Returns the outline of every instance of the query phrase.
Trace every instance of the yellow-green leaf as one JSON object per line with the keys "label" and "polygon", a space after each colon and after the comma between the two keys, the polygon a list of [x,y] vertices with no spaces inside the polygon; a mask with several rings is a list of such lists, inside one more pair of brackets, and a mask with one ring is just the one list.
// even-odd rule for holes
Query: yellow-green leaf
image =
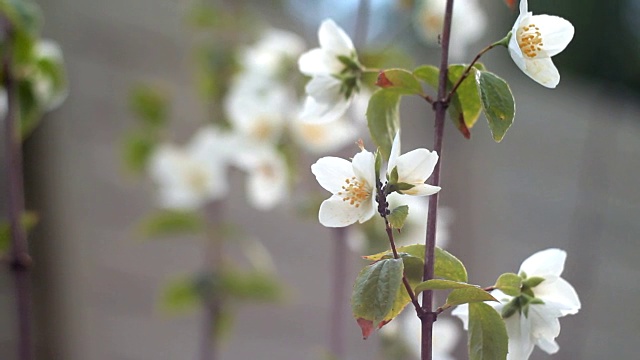
{"label": "yellow-green leaf", "polygon": [[497,301],[490,293],[484,290],[478,286],[471,285],[466,287],[455,289],[451,292],[447,298],[445,306],[448,307],[469,303],[489,301]]}
{"label": "yellow-green leaf", "polygon": [[495,309],[488,305],[481,302],[469,303],[469,340],[468,344],[470,360],[505,360],[508,352],[508,337],[503,319]]}
{"label": "yellow-green leaf", "polygon": [[522,283],[522,278],[514,273],[505,273],[500,275],[495,284],[494,287],[500,290],[504,293],[511,296],[519,296],[521,291]]}
{"label": "yellow-green leaf", "polygon": [[376,85],[385,89],[397,91],[402,94],[411,95],[422,95],[422,88],[417,78],[409,71],[402,69],[389,69],[380,72],[376,81]]}

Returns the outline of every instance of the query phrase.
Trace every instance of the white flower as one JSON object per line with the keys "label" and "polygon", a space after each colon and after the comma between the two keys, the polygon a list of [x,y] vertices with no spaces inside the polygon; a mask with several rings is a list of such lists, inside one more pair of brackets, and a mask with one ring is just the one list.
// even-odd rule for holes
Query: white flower
{"label": "white flower", "polygon": [[[487,17],[477,0],[454,1],[454,6],[450,39],[450,43],[449,54],[452,59],[457,61],[462,59],[465,55],[469,44],[477,41],[482,37],[486,29]],[[422,0],[418,10],[415,14],[414,25],[419,35],[428,43],[434,45],[438,45],[439,37],[443,29],[446,4],[446,0]]]}
{"label": "white flower", "polygon": [[[301,117],[306,120],[315,121],[332,121],[342,116],[350,105],[352,95],[356,92],[359,73],[359,69],[352,67],[358,62],[354,46],[350,38],[334,21],[329,19],[322,22],[318,34],[320,46],[305,53],[300,57],[298,63],[300,71],[304,74],[312,77],[305,89],[307,96]],[[343,61],[347,58],[352,64],[351,66]]]}
{"label": "white flower", "polygon": [[255,77],[248,73],[244,73],[234,78],[231,88],[225,99],[224,107],[227,115],[235,131],[246,137],[249,142],[254,143],[275,142],[282,133],[287,119],[291,114],[293,109],[291,100],[294,96],[290,89],[277,82],[267,78]]}
{"label": "white flower", "polygon": [[291,129],[295,141],[302,147],[310,152],[318,154],[324,154],[336,151],[355,140],[357,135],[356,126],[346,118],[342,117],[329,122],[310,122],[299,119],[292,120]]}
{"label": "white flower", "polygon": [[[559,318],[571,314],[576,314],[581,307],[581,303],[575,290],[567,281],[560,277],[563,270],[566,257],[566,251],[552,248],[535,253],[523,262],[520,268],[519,274],[527,279],[536,278],[543,278],[542,282],[530,289],[535,297],[544,303],[531,302],[526,305],[529,309],[520,309],[504,320],[509,338],[508,360],[524,360],[528,359],[536,345],[544,351],[550,354],[556,353],[560,348],[554,339],[559,335],[560,327]],[[496,289],[492,294],[501,303],[489,302],[500,313],[505,306],[513,306],[513,298]],[[454,310],[452,314],[461,318],[464,323],[465,330],[468,326],[468,305],[461,305]]]}
{"label": "white flower", "polygon": [[512,35],[508,46],[510,55],[518,67],[528,76],[545,87],[555,88],[559,82],[560,75],[551,58],[565,49],[574,36],[574,28],[570,22],[560,17],[547,15],[533,15],[528,10],[527,0],[521,0],[520,5],[520,13],[512,29]]}
{"label": "white flower", "polygon": [[399,191],[403,194],[418,196],[425,196],[437,193],[442,188],[424,183],[431,175],[438,160],[438,154],[434,151],[432,152],[423,148],[416,149],[400,156],[400,131],[395,136],[392,146],[388,163],[388,168],[387,173],[389,177],[395,167],[397,167],[398,177],[398,183],[406,183],[414,186],[410,190]]}
{"label": "white flower", "polygon": [[248,202],[254,207],[259,210],[267,210],[271,209],[282,202],[286,197],[288,190],[288,174],[286,164],[282,156],[271,146],[263,145],[251,146],[243,145],[246,147],[233,156],[234,163],[241,169],[248,173],[246,181],[246,189]]}
{"label": "white flower", "polygon": [[376,210],[375,195],[375,161],[373,153],[363,150],[353,157],[352,162],[336,157],[324,157],[318,160],[311,168],[312,172],[321,186],[333,194],[330,198],[324,201],[321,205],[319,213],[319,222],[326,227],[343,227],[359,221],[361,223],[366,221],[374,215]]}
{"label": "white flower", "polygon": [[[391,193],[387,197],[390,209],[403,205],[409,206],[409,212],[402,229],[402,233],[396,235],[396,242],[398,246],[402,246],[419,243],[424,243],[426,237],[428,209],[428,198]],[[453,220],[453,209],[446,207],[439,207],[436,228],[436,245],[441,248],[446,247],[450,239],[450,227]]]}
{"label": "white flower", "polygon": [[286,69],[287,65],[291,64],[298,58],[305,48],[305,43],[298,35],[287,31],[272,28],[266,30],[256,44],[241,51],[240,58],[240,63],[245,71],[258,76],[275,77],[282,74]]}
{"label": "white flower", "polygon": [[179,148],[173,145],[167,144],[160,145],[150,159],[149,170],[150,175],[159,187],[159,199],[161,206],[165,208],[185,210],[196,210],[209,201],[222,198],[227,192],[228,187],[225,170],[228,145],[228,138],[213,127],[205,127],[199,131],[185,148]]}

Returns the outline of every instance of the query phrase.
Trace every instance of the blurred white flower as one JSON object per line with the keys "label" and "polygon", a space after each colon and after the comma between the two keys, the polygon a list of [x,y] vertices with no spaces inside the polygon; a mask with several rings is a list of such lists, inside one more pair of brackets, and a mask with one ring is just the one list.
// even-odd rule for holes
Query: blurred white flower
{"label": "blurred white flower", "polygon": [[521,0],[520,5],[520,13],[513,27],[510,41],[508,46],[510,55],[518,67],[528,76],[545,87],[555,88],[559,82],[560,75],[551,58],[565,49],[572,39],[574,34],[574,27],[570,22],[560,17],[547,15],[533,15],[528,10],[528,0]]}
{"label": "blurred white flower", "polygon": [[[556,353],[560,348],[554,339],[560,334],[560,327],[559,318],[568,315],[577,313],[582,306],[575,290],[567,281],[560,277],[563,271],[566,257],[566,251],[552,248],[535,253],[523,262],[519,271],[519,275],[524,278],[523,294],[517,298],[507,295],[498,290],[493,291],[492,295],[501,302],[489,302],[497,311],[503,313],[504,320],[509,338],[508,353],[507,360],[524,360],[528,359],[536,345],[544,351],[550,354]],[[452,313],[463,321],[466,330],[468,326],[468,304],[457,307]],[[527,289],[527,279],[532,282]],[[513,309],[505,314],[504,309]]]}
{"label": "blurred white flower", "polygon": [[[428,198],[405,195],[393,193],[386,196],[391,210],[402,205],[409,205],[409,212],[400,234],[396,235],[396,242],[398,246],[402,246],[419,243],[424,243],[426,238],[428,209]],[[445,248],[449,242],[450,238],[450,227],[453,221],[453,209],[446,207],[439,207],[436,228],[436,245],[441,248]]]}
{"label": "blurred white flower", "polygon": [[288,192],[288,173],[286,163],[282,156],[271,146],[265,144],[253,146],[244,143],[243,149],[233,156],[234,163],[241,169],[247,172],[246,185],[247,200],[254,207],[259,210],[268,210],[273,208],[284,200]]}
{"label": "blurred white flower", "polygon": [[239,61],[244,71],[259,76],[276,77],[286,71],[288,65],[293,64],[298,57],[302,54],[306,47],[303,39],[294,33],[274,28],[271,28],[266,30],[258,41],[253,45],[242,50]]}
{"label": "blurred white flower", "polygon": [[398,191],[403,194],[418,196],[425,196],[437,193],[442,188],[424,183],[431,175],[438,160],[438,154],[434,151],[432,152],[423,148],[416,149],[400,156],[401,149],[400,140],[400,132],[398,131],[393,142],[389,158],[387,171],[388,177],[393,171],[397,167],[398,179],[397,183],[406,183],[414,186],[411,189]]}
{"label": "blurred white flower", "polygon": [[326,227],[345,227],[358,221],[361,223],[368,220],[374,215],[376,210],[375,197],[375,159],[372,153],[363,149],[353,157],[352,162],[336,157],[324,157],[318,160],[311,168],[312,172],[321,186],[333,194],[332,196],[321,204],[319,214],[319,222]]}
{"label": "blurred white flower", "polygon": [[168,144],[161,144],[151,157],[149,165],[149,173],[152,179],[159,186],[159,202],[162,207],[171,209],[190,210],[196,210],[209,201],[220,199],[226,195],[228,188],[226,176],[226,162],[230,146],[228,137],[213,127],[205,127],[198,131],[189,144],[183,148]]}
{"label": "blurred white flower", "polygon": [[346,33],[332,20],[328,19],[322,22],[318,34],[320,46],[301,55],[298,62],[299,68],[302,73],[312,77],[305,89],[307,96],[301,118],[310,121],[332,121],[342,116],[350,105],[352,97],[358,90],[360,70],[354,45]]}
{"label": "blurred white flower", "polygon": [[[486,29],[487,17],[477,0],[454,1],[449,53],[450,58],[454,61],[461,61],[466,54],[469,44],[476,42],[484,35]],[[438,45],[440,35],[443,29],[446,4],[446,0],[422,0],[418,6],[418,10],[415,14],[414,25],[419,35],[428,43],[434,45]]]}
{"label": "blurred white flower", "polygon": [[325,154],[337,151],[355,140],[357,135],[357,130],[354,124],[344,117],[328,122],[312,122],[295,119],[291,122],[290,127],[293,138],[299,146],[312,153],[319,154]]}
{"label": "blurred white flower", "polygon": [[225,99],[224,107],[229,120],[235,131],[247,138],[247,142],[252,143],[276,142],[284,130],[285,124],[293,109],[292,105],[293,92],[279,82],[266,78],[255,77],[248,73],[242,73],[233,80],[230,90]]}

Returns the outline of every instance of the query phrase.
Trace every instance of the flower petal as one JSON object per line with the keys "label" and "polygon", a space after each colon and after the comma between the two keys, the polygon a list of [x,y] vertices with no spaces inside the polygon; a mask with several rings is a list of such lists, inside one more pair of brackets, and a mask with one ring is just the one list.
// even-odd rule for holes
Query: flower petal
{"label": "flower petal", "polygon": [[529,358],[534,348],[534,344],[532,341],[530,331],[530,324],[528,319],[521,314],[517,313],[504,320],[507,332],[509,338],[508,343],[508,351],[507,360],[525,360]]}
{"label": "flower petal", "polygon": [[565,49],[573,38],[575,30],[572,24],[565,19],[557,16],[545,15],[535,15],[530,18],[530,22],[538,27],[544,44],[542,47],[547,56],[551,57],[558,54]]}
{"label": "flower petal", "polygon": [[559,347],[554,340],[560,334],[560,324],[557,315],[560,315],[556,310],[549,307],[545,305],[530,305],[527,319],[529,322],[531,339],[547,353],[552,354],[558,351]]}
{"label": "flower petal", "polygon": [[308,96],[305,101],[303,110],[299,116],[302,121],[319,124],[335,121],[344,115],[350,105],[351,99],[342,99],[336,103],[323,103],[317,102],[312,96]]}
{"label": "flower petal", "polygon": [[353,43],[347,34],[331,19],[323,20],[318,32],[319,41],[321,48],[335,55],[340,55],[351,56],[355,51]]}
{"label": "flower petal", "polygon": [[315,76],[309,81],[305,87],[305,92],[319,103],[335,103],[345,98],[340,92],[342,84],[340,80],[332,76],[328,75],[329,76]]}
{"label": "flower petal", "polygon": [[442,187],[436,186],[434,186],[426,184],[417,184],[419,185],[415,185],[412,189],[402,191],[403,194],[415,196],[427,196],[432,195],[440,191]]}
{"label": "flower petal", "polygon": [[373,191],[375,187],[375,158],[374,154],[366,150],[362,150],[361,152],[357,153],[354,157],[352,161],[353,166],[353,170],[357,178],[366,181],[369,189]]}
{"label": "flower petal", "polygon": [[556,278],[548,278],[533,289],[535,296],[543,300],[547,304],[555,304],[560,310],[562,316],[577,313],[581,307],[581,303],[574,287],[562,278],[558,277]]}
{"label": "flower petal", "polygon": [[548,88],[555,88],[558,84],[560,80],[560,75],[551,58],[543,58],[539,59],[524,59],[523,64],[524,64],[524,68],[520,66],[516,61],[516,63],[525,74],[540,84]]}
{"label": "flower petal", "polygon": [[315,175],[318,182],[323,188],[334,194],[342,190],[342,187],[345,183],[345,179],[349,179],[355,175],[352,165],[348,160],[336,157],[323,157],[311,166],[311,172]]}
{"label": "flower petal", "polygon": [[398,167],[399,181],[413,184],[422,183],[430,177],[438,160],[438,156],[436,152],[432,152],[424,148],[420,148],[409,152],[398,157],[396,161],[397,167]]}
{"label": "flower petal", "polygon": [[298,60],[298,66],[301,73],[311,76],[337,74],[345,67],[336,57],[320,48],[315,48],[303,54],[302,54]]}
{"label": "flower petal", "polygon": [[399,157],[401,152],[400,135],[400,131],[397,131],[393,141],[388,162],[387,171],[388,174],[390,174],[396,166],[398,157]]}
{"label": "flower petal", "polygon": [[326,227],[344,227],[352,224],[359,220],[361,213],[361,209],[352,205],[347,201],[343,201],[342,197],[332,196],[321,204],[319,212],[319,222]]}
{"label": "flower petal", "polygon": [[522,262],[519,273],[525,272],[528,278],[535,276],[539,277],[556,276],[560,276],[563,272],[565,260],[567,255],[565,251],[554,248],[539,251],[531,256]]}

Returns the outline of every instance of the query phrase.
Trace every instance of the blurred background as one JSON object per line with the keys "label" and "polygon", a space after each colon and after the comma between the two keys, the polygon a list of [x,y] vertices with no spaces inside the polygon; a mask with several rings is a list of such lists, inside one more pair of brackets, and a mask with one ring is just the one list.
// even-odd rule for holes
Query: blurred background
{"label": "blurred background", "polygon": [[[193,238],[142,241],[135,234],[136,225],[156,204],[152,184],[131,176],[123,168],[119,149],[123,135],[135,125],[127,94],[140,81],[153,81],[171,90],[171,140],[183,144],[208,114],[195,88],[193,45],[198,39],[186,19],[193,3],[175,0],[48,0],[40,3],[45,19],[44,36],[56,40],[63,50],[69,78],[70,95],[60,108],[48,114],[25,144],[27,207],[38,211],[41,221],[29,239],[36,265],[33,275],[37,359],[145,360],[197,359],[202,314],[197,311],[178,316],[159,311],[158,300],[163,284],[171,277],[198,271],[202,260],[202,243]],[[563,277],[574,285],[583,303],[579,315],[561,318],[560,353],[550,356],[537,349],[531,359],[637,359],[637,338],[640,331],[640,313],[633,307],[639,295],[640,193],[637,188],[640,160],[640,0],[597,1],[593,0],[530,0],[530,11],[559,15],[573,22],[577,34],[567,50],[553,59],[563,76],[558,88],[552,91],[536,84],[518,70],[504,49],[496,49],[482,58],[487,67],[509,82],[517,102],[516,121],[501,144],[494,143],[482,117],[467,140],[447,121],[444,141],[441,203],[455,212],[448,249],[466,264],[473,282],[489,286],[503,272],[516,271],[523,260],[538,250],[556,246],[569,252]],[[332,234],[313,219],[296,219],[291,203],[263,213],[246,204],[241,175],[232,172],[230,193],[222,215],[262,241],[272,254],[287,295],[281,304],[246,305],[239,310],[232,334],[223,346],[221,359],[319,359],[328,337]],[[324,18],[331,17],[353,36],[358,0],[301,1],[229,2],[223,6],[244,8],[266,24],[303,35],[309,48],[317,46],[317,27]],[[413,65],[438,62],[439,50],[416,35],[410,11],[394,0],[371,0],[367,44],[382,45],[393,42],[411,55]],[[432,113],[424,103],[410,99],[402,103],[403,148],[432,147]],[[486,31],[459,62],[468,62],[479,49],[504,36],[517,16],[498,0],[480,0],[488,21]],[[0,276],[0,359],[14,359],[15,319],[11,276],[4,272]],[[348,359],[376,359],[378,335],[364,341],[344,299]],[[362,265],[358,253],[349,252],[347,283],[351,283]],[[464,359],[465,339],[458,341],[457,359]],[[317,158],[303,158],[310,165]]]}

